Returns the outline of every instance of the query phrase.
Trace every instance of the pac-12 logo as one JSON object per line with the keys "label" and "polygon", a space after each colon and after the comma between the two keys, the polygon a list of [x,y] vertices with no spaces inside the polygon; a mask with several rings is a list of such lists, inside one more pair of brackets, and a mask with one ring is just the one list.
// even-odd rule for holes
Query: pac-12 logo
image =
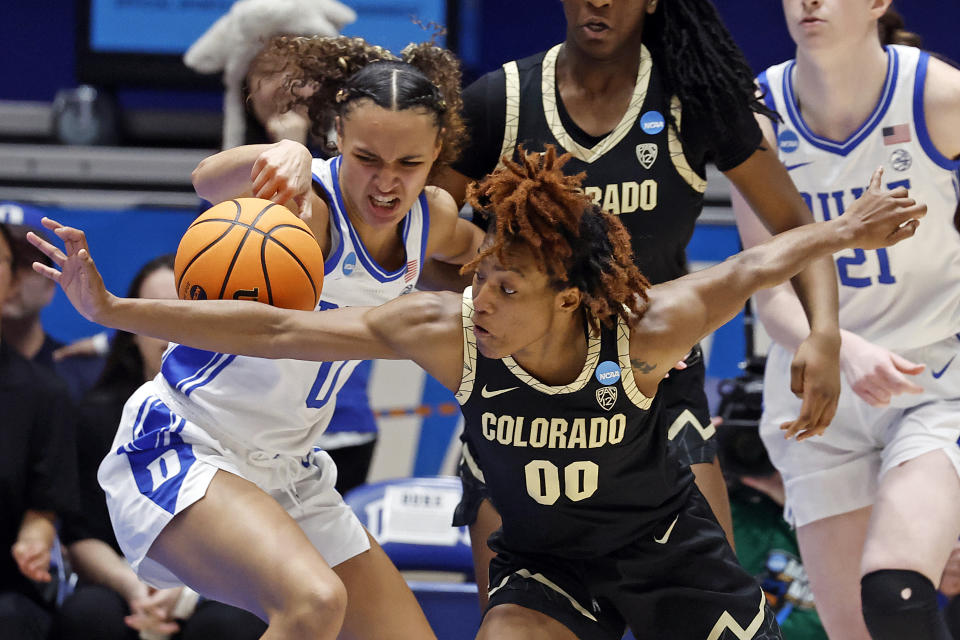
{"label": "pac-12 logo", "polygon": [[637,158],[640,163],[644,168],[649,170],[657,159],[658,153],[658,146],[654,143],[641,143],[636,146],[635,150]]}
{"label": "pac-12 logo", "polygon": [[345,276],[351,276],[356,269],[357,257],[355,253],[351,252],[351,253],[347,255],[342,264],[342,270]]}
{"label": "pac-12 logo", "polygon": [[779,149],[785,153],[791,153],[796,151],[799,146],[799,139],[796,133],[790,130],[783,130],[778,137],[778,141]]}
{"label": "pac-12 logo", "polygon": [[661,112],[655,111],[649,111],[643,114],[640,119],[641,129],[646,133],[652,135],[660,133],[665,128],[665,120]]}
{"label": "pac-12 logo", "polygon": [[600,406],[605,410],[609,410],[613,407],[617,400],[618,395],[616,387],[605,386],[596,389],[596,398]]}
{"label": "pac-12 logo", "polygon": [[620,368],[617,363],[608,360],[601,363],[596,367],[595,375],[598,381],[603,385],[612,385],[616,383],[620,380],[621,374]]}

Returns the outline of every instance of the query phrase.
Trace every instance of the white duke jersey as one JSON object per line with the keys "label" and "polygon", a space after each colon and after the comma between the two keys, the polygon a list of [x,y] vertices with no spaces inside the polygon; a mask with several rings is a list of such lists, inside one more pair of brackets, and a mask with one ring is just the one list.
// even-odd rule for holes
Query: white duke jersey
{"label": "white duke jersey", "polygon": [[794,60],[769,68],[758,77],[768,105],[783,117],[783,123],[775,123],[779,156],[817,220],[829,220],[837,216],[865,191],[874,170],[881,164],[884,168],[883,180],[886,188],[906,187],[914,199],[927,205],[928,211],[915,236],[892,247],[876,250],[851,249],[834,254],[839,278],[840,326],[886,348],[901,350],[928,345],[960,332],[960,235],[952,223],[960,200],[959,161],[945,158],[930,141],[922,104],[929,54],[913,47],[887,46],[887,75],[880,99],[870,116],[846,141],[838,142],[816,136],[806,125],[798,109],[794,89]]}
{"label": "white duke jersey", "polygon": [[[226,439],[252,449],[298,456],[309,452],[329,422],[335,407],[336,394],[358,361],[312,362],[285,359],[273,360],[210,352],[172,343],[164,355],[161,372],[155,380],[159,395],[174,412]],[[314,185],[322,190],[330,209],[331,251],[325,262],[324,284],[317,311],[345,306],[376,306],[411,291],[417,283],[424,257],[429,227],[429,213],[426,199],[423,193],[407,214],[402,234],[406,256],[401,267],[393,271],[382,268],[370,255],[347,217],[338,180],[340,156],[329,160],[313,160]]]}

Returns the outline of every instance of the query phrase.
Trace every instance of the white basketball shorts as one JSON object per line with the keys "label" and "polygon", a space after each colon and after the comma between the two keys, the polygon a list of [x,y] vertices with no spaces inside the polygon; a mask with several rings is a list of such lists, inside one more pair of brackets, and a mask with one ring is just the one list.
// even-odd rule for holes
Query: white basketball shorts
{"label": "white basketball shorts", "polygon": [[363,526],[335,489],[336,469],[330,456],[318,448],[301,457],[284,456],[262,451],[252,451],[223,437],[216,438],[199,426],[177,415],[157,396],[152,381],[139,388],[126,403],[114,444],[99,467],[98,479],[106,494],[108,508],[115,533],[124,555],[141,579],[159,588],[178,586],[182,584],[170,571],[146,556],[155,539],[172,518],[202,497],[217,470],[223,470],[251,481],[275,499],[298,523],[329,565],[335,566],[369,549],[369,541]]}
{"label": "white basketball shorts", "polygon": [[895,397],[886,408],[872,407],[855,394],[844,379],[836,416],[824,434],[803,441],[785,440],[780,425],[797,417],[802,401],[790,391],[790,366],[793,354],[774,343],[768,355],[764,383],[764,410],[760,428],[761,436],[773,463],[783,476],[786,490],[785,519],[796,527],[873,504],[880,479],[889,469],[934,450],[944,450],[960,474],[960,338],[952,336],[937,343],[899,353],[910,361],[926,364],[926,370],[909,378],[924,389],[923,394],[905,394]]}

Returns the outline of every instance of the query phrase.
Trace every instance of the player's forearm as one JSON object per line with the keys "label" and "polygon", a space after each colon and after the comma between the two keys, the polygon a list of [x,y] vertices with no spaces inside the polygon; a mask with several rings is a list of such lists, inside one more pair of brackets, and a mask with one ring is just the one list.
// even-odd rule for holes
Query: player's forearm
{"label": "player's forearm", "polygon": [[262,152],[269,148],[270,144],[259,144],[238,147],[226,150],[203,159],[194,170],[191,176],[193,185],[197,195],[204,199],[215,203],[232,198],[250,195],[252,189],[251,180],[251,171],[256,160]]}
{"label": "player's forearm", "polygon": [[[828,255],[814,260],[802,271],[793,277],[791,281],[808,323],[809,331],[835,338],[839,344],[838,294],[836,273],[832,257]],[[798,344],[806,335],[799,336]]]}
{"label": "player's forearm", "polygon": [[826,222],[820,222],[793,229],[779,234],[767,241],[744,251],[728,260],[732,286],[746,297],[761,289],[772,287],[794,276],[814,261],[855,244],[851,230],[839,219]]}
{"label": "player's forearm", "polygon": [[113,548],[99,539],[91,538],[77,541],[69,546],[71,566],[82,579],[90,583],[106,586],[119,593],[128,601],[145,594],[146,590],[124,558],[119,555]]}
{"label": "player's forearm", "polygon": [[808,335],[810,331],[810,326],[801,303],[793,289],[787,283],[772,288],[759,290],[754,296],[757,317],[772,340],[791,351],[795,351],[800,344]]}
{"label": "player's forearm", "polygon": [[374,337],[367,327],[365,316],[367,308],[353,307],[316,313],[280,309],[263,304],[244,301],[193,301],[114,298],[94,321],[122,330],[150,336],[210,351],[266,358],[286,358],[325,361],[392,357],[392,352]]}
{"label": "player's forearm", "polygon": [[17,538],[17,542],[41,542],[48,548],[52,548],[56,533],[54,523],[56,515],[51,511],[44,511],[29,509],[24,513],[18,533]]}

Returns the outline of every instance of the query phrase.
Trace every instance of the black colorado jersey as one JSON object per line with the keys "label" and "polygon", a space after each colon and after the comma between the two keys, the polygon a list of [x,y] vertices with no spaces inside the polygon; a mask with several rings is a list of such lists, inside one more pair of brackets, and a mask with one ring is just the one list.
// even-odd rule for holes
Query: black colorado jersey
{"label": "black colorado jersey", "polygon": [[463,439],[470,443],[475,459],[465,447],[466,461],[486,484],[494,506],[502,517],[502,542],[512,550],[577,558],[597,557],[622,547],[667,514],[677,510],[692,477],[666,450],[666,431],[656,428],[657,400],[645,397],[636,387],[629,359],[629,328],[621,319],[615,327],[590,337],[584,369],[574,382],[560,387],[545,385],[526,373],[509,357],[499,360],[486,359],[478,352],[473,332],[472,292],[468,287],[463,296],[464,374],[457,396],[465,419]]}
{"label": "black colorado jersey", "polygon": [[[471,132],[471,143],[453,168],[476,180],[494,169],[501,155],[516,155],[517,143],[529,151],[540,151],[549,143],[574,156],[564,169],[569,174],[585,172],[584,189],[603,210],[620,216],[631,235],[635,259],[644,275],[654,284],[682,276],[686,271],[686,248],[703,205],[705,163],[712,159],[722,171],[738,166],[754,152],[763,138],[751,112],[730,115],[728,131],[705,131],[705,123],[685,120],[678,100],[664,95],[658,71],[643,47],[633,98],[619,124],[604,137],[592,137],[580,130],[564,111],[555,80],[556,59],[562,44],[546,52],[507,64],[479,79],[464,92],[465,116]],[[684,132],[684,146],[673,127],[667,126],[669,111]]]}

